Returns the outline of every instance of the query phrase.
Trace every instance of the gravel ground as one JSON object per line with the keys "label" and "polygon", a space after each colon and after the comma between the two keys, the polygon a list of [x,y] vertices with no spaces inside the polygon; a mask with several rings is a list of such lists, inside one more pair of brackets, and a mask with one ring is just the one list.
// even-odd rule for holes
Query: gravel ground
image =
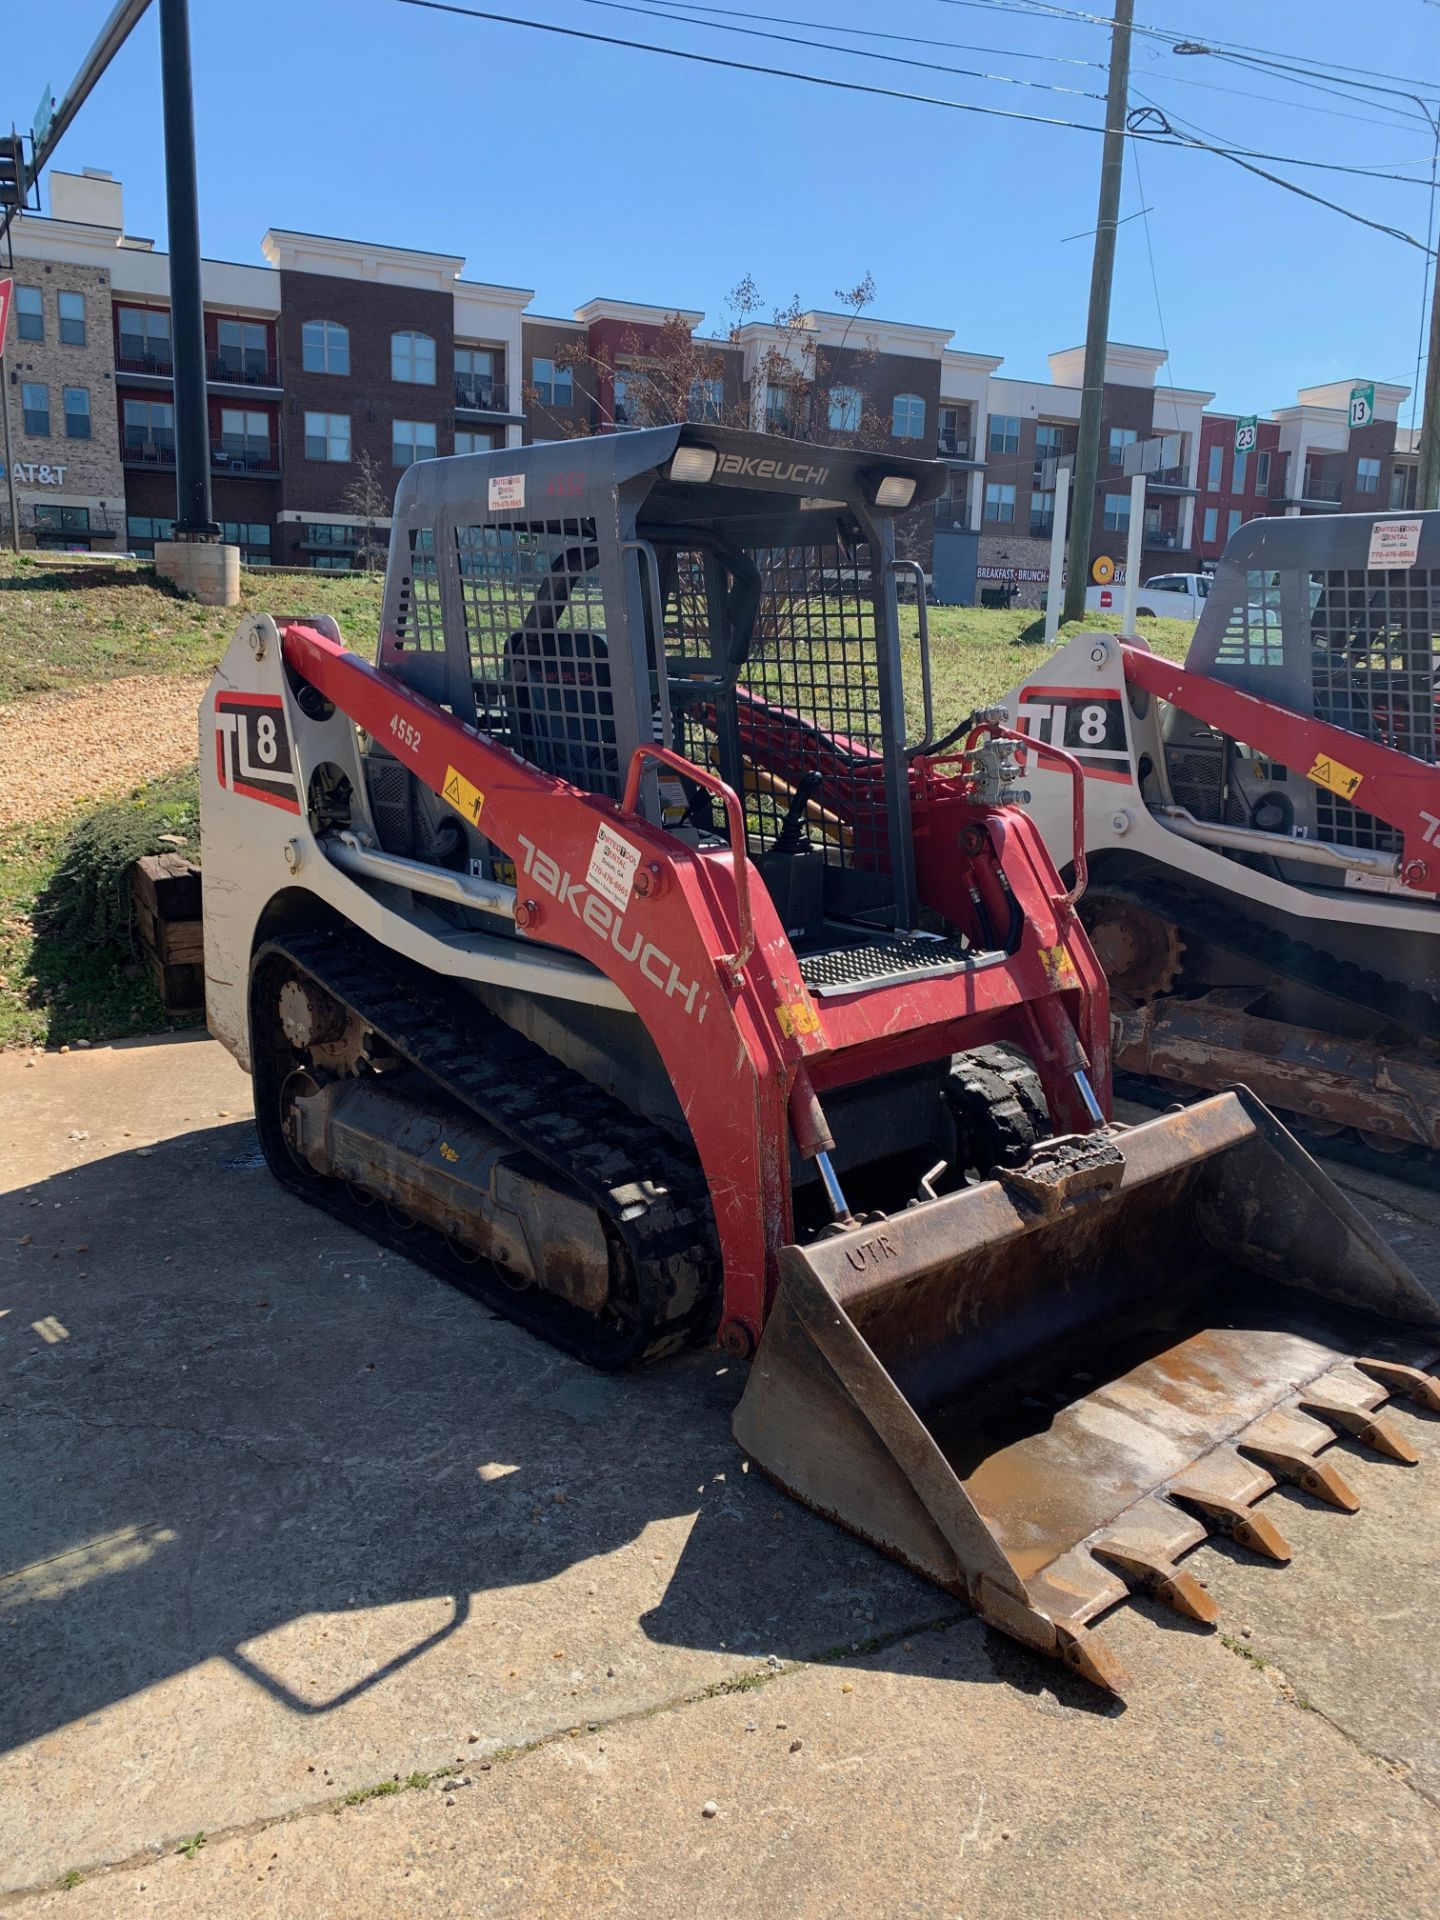
{"label": "gravel ground", "polygon": [[0,709],[0,828],[38,821],[64,813],[80,802],[124,791],[194,760],[197,750],[197,708],[209,676],[146,676],[119,679],[75,692],[43,694]]}

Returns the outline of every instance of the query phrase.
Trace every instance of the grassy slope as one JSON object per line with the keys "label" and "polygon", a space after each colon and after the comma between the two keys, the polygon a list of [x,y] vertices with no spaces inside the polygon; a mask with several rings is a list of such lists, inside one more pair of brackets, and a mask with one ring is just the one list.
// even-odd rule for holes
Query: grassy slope
{"label": "grassy slope", "polygon": [[332,615],[353,644],[364,647],[378,627],[381,576],[241,574],[241,609],[202,608],[184,600],[157,581],[152,568],[141,563],[76,560],[64,555],[0,553],[0,703],[38,692],[58,690],[130,674],[202,672],[215,667],[243,610],[303,612]]}

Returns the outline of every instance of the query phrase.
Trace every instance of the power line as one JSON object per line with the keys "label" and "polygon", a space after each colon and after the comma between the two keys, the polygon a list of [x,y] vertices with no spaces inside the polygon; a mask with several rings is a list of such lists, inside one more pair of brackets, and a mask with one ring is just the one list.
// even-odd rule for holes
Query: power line
{"label": "power line", "polygon": [[938,47],[953,51],[975,52],[1102,72],[1106,71],[1105,63],[1078,57],[1045,53],[923,36],[910,35],[856,27],[827,20],[799,19],[726,7],[702,5],[696,0],[667,0],[670,6],[686,13],[723,14],[729,17],[820,29],[830,29],[852,37],[875,38],[899,43]]}
{"label": "power line", "polygon": [[1418,120],[1419,116],[1406,114],[1395,108],[1390,119],[1380,119],[1371,115],[1353,114],[1299,100],[1288,100],[1280,96],[1261,94],[1233,88],[1175,73],[1167,69],[1154,75],[1156,82],[1165,86],[1187,86],[1260,103],[1279,105],[1290,111],[1302,112],[1376,126],[1391,127],[1401,120]]}
{"label": "power line", "polygon": [[[1104,128],[1087,123],[993,107],[795,70],[762,66],[717,55],[608,35],[459,4],[459,0],[396,0],[397,4],[634,51],[643,51],[695,64],[789,80],[862,95],[926,105],[987,118],[1101,134]],[[1217,153],[1289,190],[1327,206],[1364,225],[1421,249],[1424,244],[1401,230],[1368,219],[1248,163],[1248,157],[1271,159],[1277,163],[1332,167],[1349,173],[1360,170],[1323,162],[1312,162],[1265,154],[1251,156],[1250,150],[1212,146],[1173,127],[1160,108],[1152,105],[1136,112],[1156,117],[1158,128],[1140,125],[1130,128],[1130,137],[1151,140],[1153,144],[1197,148]],[[1426,185],[1404,175],[1380,176],[1404,183]]]}
{"label": "power line", "polygon": [[805,47],[815,50],[949,74],[1063,94],[1072,98],[1103,101],[1103,94],[1048,82],[960,67],[912,57],[883,53],[870,49],[849,48],[769,30],[744,27],[717,20],[688,21],[684,15],[663,10],[656,6],[635,4],[633,0],[583,0],[587,5],[649,17],[669,19],[688,26]]}
{"label": "power line", "polygon": [[[1440,82],[1354,66],[1348,62],[1332,62],[1279,49],[1256,47],[1247,43],[1211,40],[1209,36],[1144,25],[1135,25],[1133,32],[1172,46],[1193,40],[1215,49],[1268,56],[1343,76],[1365,75],[1376,79],[1440,89]],[[1063,19],[1108,30],[1112,24],[1111,16],[1049,4],[1044,0],[942,0],[943,4],[976,8],[992,12],[1001,12],[1015,18],[1030,18],[1045,21]]]}

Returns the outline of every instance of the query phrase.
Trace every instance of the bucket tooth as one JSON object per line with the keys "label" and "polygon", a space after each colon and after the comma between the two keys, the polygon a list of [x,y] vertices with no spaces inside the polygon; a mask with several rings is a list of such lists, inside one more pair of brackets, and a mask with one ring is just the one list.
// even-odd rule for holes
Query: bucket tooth
{"label": "bucket tooth", "polygon": [[1273,1441],[1242,1440],[1237,1443],[1239,1452],[1266,1468],[1277,1480],[1292,1483],[1313,1496],[1345,1512],[1357,1512],[1361,1505],[1361,1500],[1332,1464],[1300,1448]]}
{"label": "bucket tooth", "polygon": [[1116,1572],[1132,1590],[1139,1591],[1187,1618],[1212,1626],[1219,1618],[1219,1606],[1194,1576],[1157,1555],[1136,1546],[1113,1540],[1095,1543],[1090,1550],[1095,1558]]}
{"label": "bucket tooth", "polygon": [[1342,1433],[1382,1456],[1407,1465],[1418,1464],[1419,1453],[1391,1422],[1373,1413],[1318,1394],[1307,1394],[1301,1397],[1301,1406]]}
{"label": "bucket tooth", "polygon": [[1223,1497],[1207,1489],[1179,1481],[1171,1484],[1167,1490],[1170,1498],[1188,1511],[1193,1511],[1214,1531],[1233,1538],[1237,1544],[1281,1564],[1288,1563],[1292,1557],[1292,1549],[1271,1521],[1265,1516],[1240,1502]]}
{"label": "bucket tooth", "polygon": [[1440,1414],[1440,1379],[1417,1367],[1371,1358],[1357,1358],[1353,1364],[1364,1374],[1386,1389],[1391,1396],[1406,1398],[1426,1411]]}
{"label": "bucket tooth", "polygon": [[1056,1653],[1064,1664],[1090,1682],[1122,1699],[1131,1688],[1131,1680],[1127,1671],[1101,1636],[1092,1630],[1055,1623]]}

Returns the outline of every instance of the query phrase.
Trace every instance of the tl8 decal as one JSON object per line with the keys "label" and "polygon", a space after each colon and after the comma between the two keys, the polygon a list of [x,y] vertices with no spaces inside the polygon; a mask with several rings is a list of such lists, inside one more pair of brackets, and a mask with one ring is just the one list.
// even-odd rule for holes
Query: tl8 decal
{"label": "tl8 decal", "polygon": [[298,814],[301,810],[282,698],[276,694],[219,694],[215,701],[217,775],[221,786],[242,796]]}
{"label": "tl8 decal", "polygon": [[1022,690],[1017,713],[1018,728],[1036,739],[1066,750],[1076,756],[1088,777],[1128,783],[1131,778],[1121,691],[1101,688],[1088,693],[1075,688],[1032,685]]}

